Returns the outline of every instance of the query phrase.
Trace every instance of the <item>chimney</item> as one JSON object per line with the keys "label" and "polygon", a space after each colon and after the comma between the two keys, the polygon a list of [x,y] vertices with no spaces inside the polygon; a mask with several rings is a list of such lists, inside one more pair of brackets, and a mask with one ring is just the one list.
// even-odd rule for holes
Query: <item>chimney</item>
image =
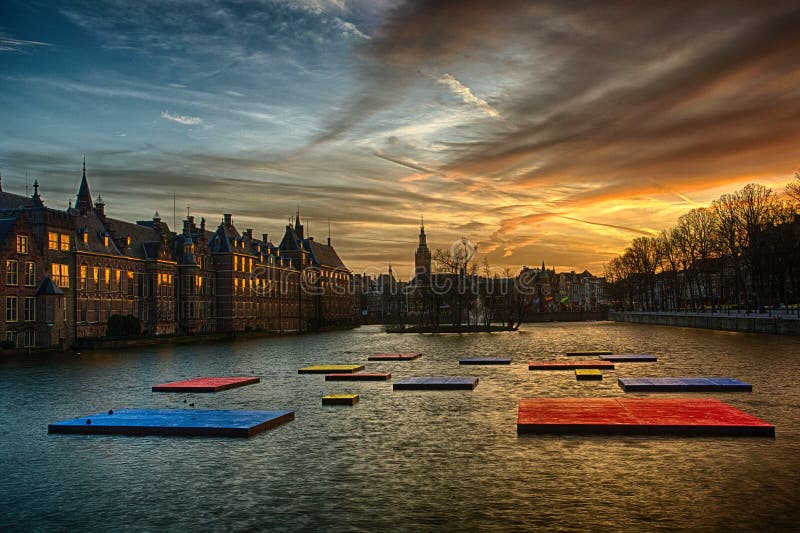
{"label": "chimney", "polygon": [[262,236],[262,240],[264,243],[268,243],[269,242],[268,237],[268,233],[263,233]]}
{"label": "chimney", "polygon": [[252,236],[253,232],[252,228],[247,228],[244,233],[246,234],[248,238],[252,240]]}
{"label": "chimney", "polygon": [[102,196],[98,196],[98,198],[95,204],[95,208],[94,210],[97,216],[105,223],[105,215],[104,210],[105,204],[102,199]]}
{"label": "chimney", "polygon": [[223,215],[224,220],[224,224],[227,228],[228,227],[232,225],[232,214],[228,213]]}

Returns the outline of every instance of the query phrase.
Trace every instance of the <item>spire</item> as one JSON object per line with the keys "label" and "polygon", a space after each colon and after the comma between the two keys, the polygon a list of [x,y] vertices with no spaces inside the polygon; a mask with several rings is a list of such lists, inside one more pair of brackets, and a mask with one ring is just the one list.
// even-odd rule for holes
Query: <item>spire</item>
{"label": "spire", "polygon": [[546,268],[545,267],[545,263],[543,259],[541,269],[542,272],[545,272]]}
{"label": "spire", "polygon": [[391,261],[390,260],[388,267],[388,273],[390,277],[393,276],[393,273]]}
{"label": "spire", "polygon": [[83,160],[83,172],[75,206],[78,209],[83,212],[91,211],[93,204],[92,198],[86,174],[86,159],[84,153]]}
{"label": "spire", "polygon": [[304,235],[303,226],[300,222],[300,211],[298,205],[296,216],[294,223],[294,229],[296,233],[301,241],[304,239]]}
{"label": "spire", "polygon": [[424,229],[424,220],[421,215],[421,221],[419,239],[419,244],[418,251],[424,251],[428,250],[427,243],[426,235]]}

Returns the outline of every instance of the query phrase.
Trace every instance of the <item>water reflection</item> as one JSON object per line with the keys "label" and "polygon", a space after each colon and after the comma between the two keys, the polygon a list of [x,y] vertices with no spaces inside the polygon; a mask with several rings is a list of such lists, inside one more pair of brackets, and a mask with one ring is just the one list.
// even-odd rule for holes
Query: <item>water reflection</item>
{"label": "water reflection", "polygon": [[[322,335],[142,349],[122,352],[92,352],[39,359],[24,358],[0,361],[0,422],[6,431],[0,447],[6,481],[0,489],[0,528],[163,529],[377,530],[486,529],[697,530],[788,528],[794,526],[800,452],[800,394],[793,380],[800,351],[798,339],[624,324],[532,324],[520,332],[467,335],[388,335],[373,327]],[[538,396],[621,396],[617,376],[719,375],[735,377],[754,384],[754,393],[693,395],[718,397],[777,426],[777,439],[516,436],[517,399]],[[239,409],[295,409],[297,420],[253,439],[181,438],[46,435],[46,423],[112,408],[186,408],[185,398],[200,408]],[[325,382],[323,376],[296,374],[301,366],[330,363],[365,363],[368,371],[393,373],[393,380],[415,375],[476,375],[481,382],[473,392],[392,391],[390,382]],[[621,363],[600,382],[577,382],[571,372],[529,372],[525,363],[585,347],[658,355],[658,363]],[[151,385],[203,375],[259,375],[262,383],[213,395],[151,394]],[[359,392],[362,401],[354,407],[321,407],[322,394]],[[409,362],[365,362],[368,354],[417,350],[425,355]],[[470,356],[513,357],[511,366],[462,367],[457,359]]]}

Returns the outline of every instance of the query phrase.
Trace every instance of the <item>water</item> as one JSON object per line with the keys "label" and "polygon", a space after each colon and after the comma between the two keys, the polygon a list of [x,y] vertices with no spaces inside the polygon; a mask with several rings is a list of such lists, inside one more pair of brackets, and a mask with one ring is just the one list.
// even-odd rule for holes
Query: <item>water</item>
{"label": "water", "polygon": [[[797,496],[800,492],[800,394],[798,387],[800,344],[796,338],[613,323],[531,324],[519,332],[465,335],[387,335],[375,327],[316,335],[196,345],[152,347],[118,352],[99,351],[34,359],[16,358],[0,361],[1,428],[0,530],[272,530],[276,531],[485,530],[702,531],[791,529],[799,523]],[[575,436],[517,436],[515,423],[518,398],[542,396],[624,396],[615,379],[619,376],[733,376],[753,384],[754,393],[693,394],[720,398],[777,426],[777,438],[704,438]],[[297,420],[250,439],[47,435],[47,423],[116,408],[187,408],[184,397],[201,409],[295,409]],[[297,375],[300,366],[329,363],[361,363],[371,371],[391,371],[394,379],[412,375],[475,375],[481,380],[475,391],[393,391],[390,382],[325,382],[322,375]],[[608,348],[623,353],[653,353],[659,363],[621,363],[600,382],[577,382],[571,372],[528,372],[527,360],[548,359],[567,350]],[[208,375],[259,375],[262,383],[215,394],[166,394],[149,392],[152,384]],[[356,407],[322,407],[319,400],[324,393],[358,392],[362,400]],[[464,356],[513,356],[512,366],[462,367],[456,362]],[[371,353],[419,350],[425,355],[415,361],[366,363]]]}

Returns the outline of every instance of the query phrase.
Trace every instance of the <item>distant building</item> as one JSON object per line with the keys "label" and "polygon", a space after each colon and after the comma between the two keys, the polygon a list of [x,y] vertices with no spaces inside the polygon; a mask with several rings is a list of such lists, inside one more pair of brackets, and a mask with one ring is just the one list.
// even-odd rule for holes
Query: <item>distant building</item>
{"label": "distant building", "polygon": [[0,264],[3,268],[0,301],[3,305],[0,335],[5,347],[30,348],[65,348],[85,338],[95,338],[113,334],[169,335],[258,330],[276,332],[308,331],[324,327],[346,327],[354,325],[352,276],[329,241],[324,245],[304,236],[298,213],[294,229],[289,226],[279,247],[269,242],[265,233],[257,240],[250,229],[240,233],[232,223],[232,214],[225,214],[216,231],[207,230],[203,218],[198,228],[193,217],[187,215],[180,233],[173,232],[157,213],[151,219],[133,223],[107,217],[102,197],[93,202],[84,159],[83,172],[74,207],[59,210],[46,207],[40,195],[38,181],[34,183],[34,194],[29,197],[3,191],[0,182]]}

